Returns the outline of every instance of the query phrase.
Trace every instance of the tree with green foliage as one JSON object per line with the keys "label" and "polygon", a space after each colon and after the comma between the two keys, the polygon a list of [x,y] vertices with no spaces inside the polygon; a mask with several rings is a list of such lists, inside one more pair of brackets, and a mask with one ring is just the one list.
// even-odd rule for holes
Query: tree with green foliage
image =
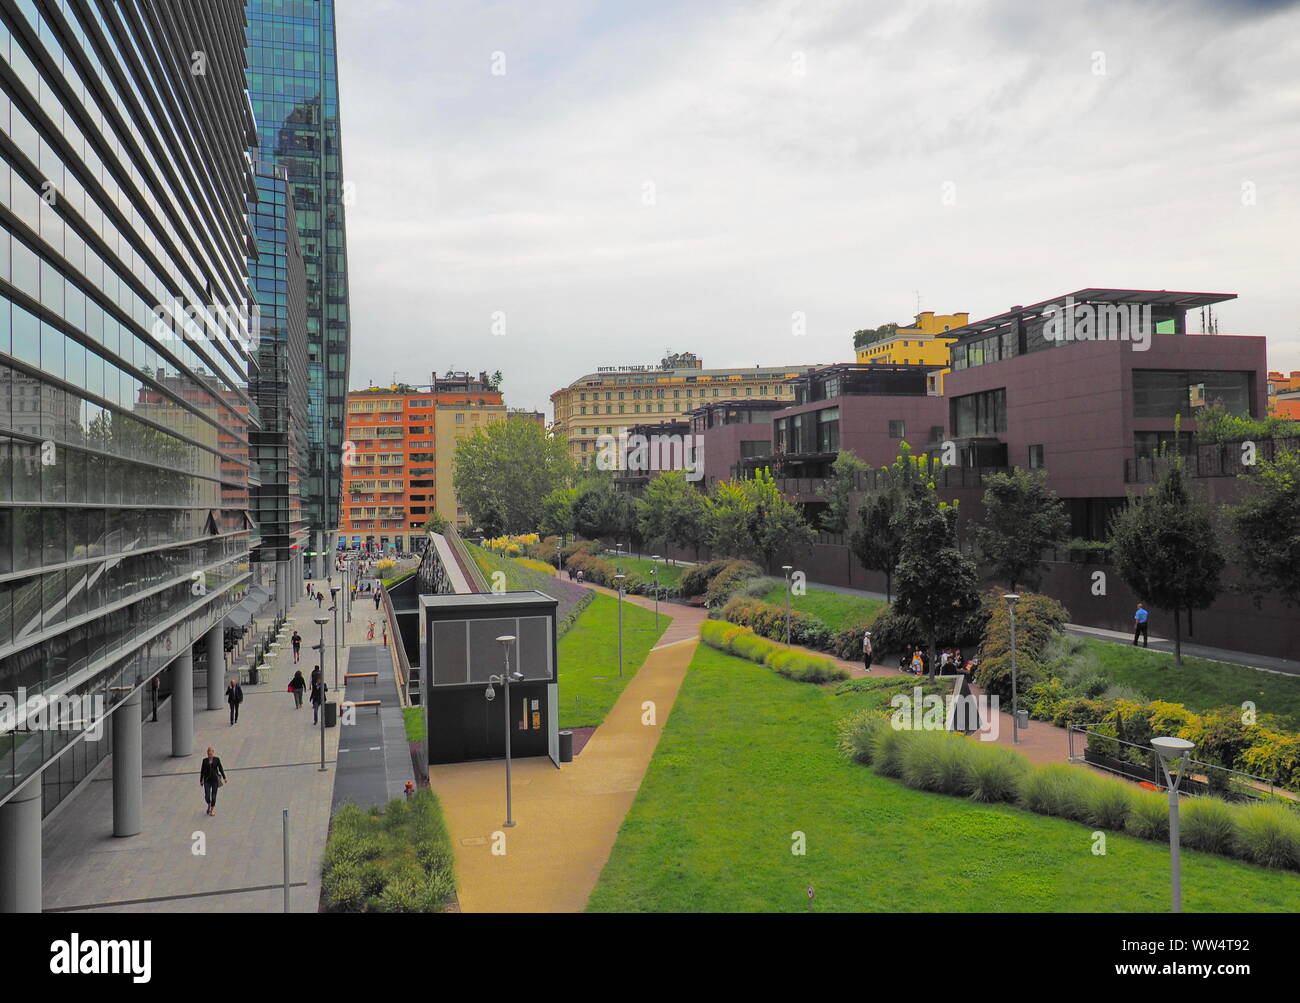
{"label": "tree with green foliage", "polygon": [[1111,555],[1120,575],[1142,601],[1174,613],[1175,663],[1181,665],[1181,611],[1207,608],[1219,594],[1221,577],[1225,563],[1211,512],[1205,503],[1194,496],[1182,456],[1165,456],[1161,478],[1144,496],[1129,496],[1128,504],[1117,512],[1110,523]]}
{"label": "tree with green foliage", "polygon": [[901,556],[905,541],[895,520],[900,510],[905,486],[920,478],[920,467],[907,442],[902,440],[894,464],[881,468],[880,475],[865,502],[858,510],[856,524],[850,528],[849,547],[865,570],[880,572],[886,576],[886,601],[892,601],[892,579]]}
{"label": "tree with green foliage", "polygon": [[714,555],[752,558],[767,570],[776,555],[791,555],[810,546],[813,539],[813,530],[804,519],[798,507],[781,494],[769,468],[762,468],[748,479],[720,481],[708,500],[709,520],[709,542]]}
{"label": "tree with green foliage", "polygon": [[539,524],[539,532],[543,537],[554,535],[560,537],[560,548],[561,552],[567,541],[568,537],[574,533],[574,505],[578,493],[575,488],[559,487],[550,492],[543,498],[542,515]]}
{"label": "tree with green foliage", "polygon": [[985,476],[983,501],[986,511],[984,522],[975,528],[975,538],[983,560],[991,566],[995,578],[1008,583],[1013,593],[1021,582],[1035,589],[1041,579],[1043,570],[1041,555],[1044,550],[1063,544],[1069,538],[1070,522],[1064,505],[1047,484],[1046,477],[1041,471],[1030,473],[1018,467],[1008,473]]}
{"label": "tree with green foliage", "polygon": [[451,526],[450,522],[443,516],[435,510],[426,520],[423,527],[425,531],[441,535],[445,533]]}
{"label": "tree with green foliage", "polygon": [[574,469],[563,438],[550,436],[534,422],[505,420],[491,423],[461,443],[457,451],[453,481],[458,500],[479,528],[490,535],[536,531],[542,519],[542,499],[556,488],[565,486]]}
{"label": "tree with green foliage", "polygon": [[1257,419],[1248,414],[1236,414],[1227,410],[1221,401],[1215,400],[1195,410],[1197,428],[1196,437],[1199,442],[1219,444],[1248,441],[1260,441],[1300,435],[1300,422],[1275,415]]}
{"label": "tree with green foliage", "polygon": [[851,451],[841,449],[831,467],[831,475],[824,484],[818,487],[817,494],[828,504],[821,516],[822,529],[832,533],[843,533],[849,531],[852,516],[851,505],[851,494],[856,491],[859,476],[870,468]]}
{"label": "tree with green foliage", "polygon": [[589,474],[580,484],[573,502],[573,519],[575,532],[588,539],[598,539],[604,537],[623,539],[633,536],[636,531],[636,508],[630,497],[614,485],[612,476],[608,471]]}
{"label": "tree with green foliage", "polygon": [[1277,595],[1288,606],[1300,603],[1300,450],[1281,450],[1275,459],[1258,463],[1253,471],[1239,477],[1249,485],[1243,501],[1227,510],[1237,539],[1238,559],[1248,579],[1247,587],[1258,599],[1265,594]]}
{"label": "tree with green foliage", "polygon": [[901,501],[892,520],[893,531],[903,540],[903,551],[896,570],[897,595],[893,603],[893,612],[915,618],[926,625],[930,658],[929,677],[933,680],[938,664],[937,639],[955,637],[963,625],[980,606],[978,572],[974,561],[959,549],[957,541],[957,505],[944,503],[938,497],[928,455],[908,456],[904,458],[908,469],[897,487]]}
{"label": "tree with green foliage", "polygon": [[661,541],[666,546],[671,543],[683,548],[698,548],[703,541],[708,526],[708,507],[704,495],[687,480],[682,470],[666,471],[651,479],[637,504],[638,524],[642,537],[650,541]]}

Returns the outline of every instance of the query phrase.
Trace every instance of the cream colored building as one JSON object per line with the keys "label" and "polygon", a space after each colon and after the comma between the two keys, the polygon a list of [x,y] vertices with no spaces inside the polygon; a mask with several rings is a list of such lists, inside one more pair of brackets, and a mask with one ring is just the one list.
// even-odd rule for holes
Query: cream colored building
{"label": "cream colored building", "polygon": [[458,528],[468,525],[469,517],[458,504],[453,485],[457,451],[461,442],[491,424],[506,420],[508,407],[503,403],[478,404],[476,400],[448,401],[440,397],[436,407],[435,430],[435,453],[437,460],[435,475],[435,503],[438,513]]}
{"label": "cream colored building", "polygon": [[812,366],[784,366],[714,369],[704,369],[700,360],[689,352],[666,357],[658,366],[607,367],[583,376],[551,395],[555,418],[554,433],[566,437],[572,457],[579,466],[594,466],[600,436],[618,436],[633,426],[673,420],[684,420],[689,411],[710,402],[760,400],[793,400],[793,389],[783,381],[816,368]]}

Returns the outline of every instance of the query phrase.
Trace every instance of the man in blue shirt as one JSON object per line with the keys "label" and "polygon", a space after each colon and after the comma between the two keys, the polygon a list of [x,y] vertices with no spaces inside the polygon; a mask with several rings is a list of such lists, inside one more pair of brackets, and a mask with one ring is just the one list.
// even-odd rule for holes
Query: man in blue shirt
{"label": "man in blue shirt", "polygon": [[1137,646],[1139,636],[1142,637],[1144,647],[1149,647],[1148,638],[1148,612],[1143,604],[1139,602],[1133,618],[1135,627],[1133,646]]}

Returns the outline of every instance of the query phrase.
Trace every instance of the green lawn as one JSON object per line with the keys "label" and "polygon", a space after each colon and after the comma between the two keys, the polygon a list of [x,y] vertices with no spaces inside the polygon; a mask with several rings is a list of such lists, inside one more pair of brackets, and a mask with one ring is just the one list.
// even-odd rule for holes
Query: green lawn
{"label": "green lawn", "polygon": [[[835,631],[862,624],[870,614],[887,605],[883,600],[877,600],[811,588],[805,594],[792,596],[792,609],[808,613],[819,618]],[[785,608],[785,584],[775,584],[761,597],[764,601]]]}
{"label": "green lawn", "polygon": [[424,707],[418,706],[402,708],[407,742],[425,741],[427,735],[427,720]]}
{"label": "green lawn", "polygon": [[599,725],[669,623],[671,618],[661,613],[659,630],[655,629],[655,614],[630,602],[623,602],[623,678],[618,677],[618,599],[598,593],[558,643],[560,728],[570,728]]}
{"label": "green lawn", "polygon": [[1300,677],[1262,671],[1252,668],[1185,656],[1183,666],[1176,666],[1171,654],[1090,638],[1082,638],[1086,657],[1101,671],[1118,683],[1132,687],[1148,698],[1181,703],[1193,711],[1200,712],[1227,705],[1238,706],[1247,700],[1254,701],[1258,714],[1276,714],[1286,719],[1294,730],[1300,731]]}
{"label": "green lawn", "polygon": [[639,577],[649,580],[651,568],[657,568],[659,581],[665,585],[675,585],[686,572],[690,570],[690,566],[667,564],[662,561],[653,561],[648,558],[642,558],[625,555],[621,556],[608,552],[601,555],[602,558],[619,567],[623,568],[625,572],[635,572]]}
{"label": "green lawn", "polygon": [[[678,697],[657,751],[587,907],[592,911],[717,912],[886,911],[1168,911],[1168,847],[1108,832],[1105,856],[1094,855],[1089,827],[1024,811],[916,791],[843,758],[835,746],[835,722],[857,707],[884,702],[899,682],[867,680],[835,690],[791,682],[758,665],[700,646]],[[1300,911],[1300,874],[1268,870],[1197,852],[1183,851],[1183,894],[1185,911]],[[806,838],[806,855],[791,854],[793,833]]]}

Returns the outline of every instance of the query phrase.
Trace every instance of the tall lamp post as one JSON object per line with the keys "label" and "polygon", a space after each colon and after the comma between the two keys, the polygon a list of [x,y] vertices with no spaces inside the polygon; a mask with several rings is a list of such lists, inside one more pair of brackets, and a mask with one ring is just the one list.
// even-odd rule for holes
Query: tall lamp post
{"label": "tall lamp post", "polygon": [[[331,611],[340,610],[341,604],[339,596],[340,590],[339,586],[330,586],[332,606]],[[336,656],[337,662],[337,649],[340,643],[341,616],[336,613],[334,620],[334,625]],[[342,644],[346,647],[346,632],[342,631]],[[346,588],[344,587],[342,590],[346,598]],[[337,687],[337,672],[336,674],[336,689]],[[343,603],[347,602],[345,597]]]}
{"label": "tall lamp post", "polygon": [[621,679],[623,676],[623,631],[622,618],[623,590],[625,575],[621,573],[615,575],[615,580],[617,584],[618,594],[618,641],[619,675]]}
{"label": "tall lamp post", "polygon": [[[655,609],[655,628],[657,634],[659,627],[659,590],[657,574],[657,566],[652,566],[651,571],[653,585],[654,589]],[[659,555],[653,555],[652,561],[658,561],[661,559]]]}
{"label": "tall lamp post", "polygon": [[1015,628],[1015,605],[1020,596],[1011,592],[1003,597],[1008,602],[1010,633],[1010,642],[1012,677],[1013,745],[1019,744],[1018,732],[1019,728],[1018,700],[1017,655]]}
{"label": "tall lamp post", "polygon": [[1191,741],[1174,737],[1156,737],[1150,740],[1160,762],[1168,790],[1169,802],[1169,832],[1171,871],[1171,901],[1173,913],[1181,913],[1181,876],[1179,814],[1179,789],[1186,772],[1186,761],[1195,747]]}
{"label": "tall lamp post", "polygon": [[333,655],[335,688],[337,692],[339,687],[338,676],[339,623],[339,619],[337,613],[337,603],[335,602],[329,607],[329,611],[333,616]]}
{"label": "tall lamp post", "polygon": [[511,726],[509,688],[511,681],[519,681],[524,678],[522,673],[510,671],[510,644],[516,640],[515,635],[502,635],[495,638],[502,646],[505,670],[502,675],[491,674],[484,696],[488,703],[495,699],[494,684],[502,684],[504,689],[504,708],[506,775],[506,819],[503,825],[512,828],[515,824],[512,815],[512,791]]}
{"label": "tall lamp post", "polygon": [[787,646],[790,642],[791,593],[791,575],[794,568],[790,565],[783,565],[782,568],[785,578],[785,633],[784,638]]}
{"label": "tall lamp post", "polygon": [[325,771],[325,696],[324,673],[324,626],[330,619],[324,616],[317,616],[314,620],[320,630],[320,642],[319,647],[321,664],[319,713],[320,737],[320,752],[321,758],[320,771]]}

